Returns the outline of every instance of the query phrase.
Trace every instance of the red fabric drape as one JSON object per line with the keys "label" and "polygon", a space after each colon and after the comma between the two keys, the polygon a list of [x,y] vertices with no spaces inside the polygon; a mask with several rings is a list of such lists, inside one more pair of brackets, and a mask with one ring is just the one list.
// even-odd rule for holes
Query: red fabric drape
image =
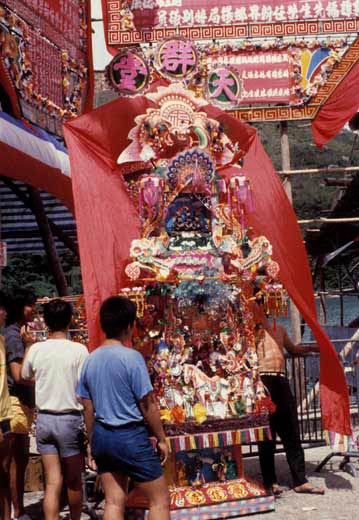
{"label": "red fabric drape", "polygon": [[280,275],[282,282],[312,331],[320,348],[320,391],[324,429],[344,434],[350,435],[351,431],[349,412],[349,402],[346,378],[334,347],[318,322],[312,286],[310,270],[302,237],[295,214],[283,189],[280,181],[257,136],[245,157],[244,171],[251,178],[253,187],[255,210],[249,217],[250,223],[258,234],[263,234],[269,239],[273,247],[273,258],[280,264]]}
{"label": "red fabric drape", "polygon": [[[126,136],[134,124],[133,120],[135,116],[144,112],[149,103],[144,97],[131,100],[116,100],[66,125],[65,134],[70,156],[83,281],[89,325],[91,348],[98,346],[100,339],[97,321],[98,311],[101,301],[110,295],[115,294],[122,285],[126,283],[123,274],[131,240],[139,235],[139,220],[116,166],[117,157],[128,143]],[[303,241],[294,212],[282,187],[280,181],[253,128],[212,107],[204,108],[210,116],[222,121],[229,136],[234,141],[239,141],[241,148],[247,151],[243,171],[252,179],[255,205],[255,212],[250,217],[250,223],[258,234],[265,234],[273,245],[274,257],[280,265],[283,283],[313,331],[321,349],[321,392],[324,428],[340,433],[351,434],[347,387],[343,371],[333,346],[317,322],[309,267]],[[225,174],[232,175],[229,168]]]}
{"label": "red fabric drape", "polygon": [[312,131],[314,140],[316,145],[321,148],[325,144],[337,135],[348,121],[354,116],[359,109],[359,61],[358,61],[321,108],[312,123]]}

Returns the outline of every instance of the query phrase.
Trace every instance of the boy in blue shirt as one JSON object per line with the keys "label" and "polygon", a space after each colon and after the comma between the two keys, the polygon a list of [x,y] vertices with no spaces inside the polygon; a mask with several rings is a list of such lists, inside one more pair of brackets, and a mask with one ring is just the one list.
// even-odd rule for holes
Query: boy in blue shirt
{"label": "boy in blue shirt", "polygon": [[[85,360],[77,392],[83,403],[86,426],[91,446],[91,451],[101,477],[105,495],[104,520],[120,520],[124,518],[128,479],[129,476],[149,501],[149,520],[170,520],[168,490],[162,467],[168,458],[168,448],[152,386],[144,359],[140,353],[123,345],[132,337],[133,327],[136,316],[136,305],[126,297],[116,296],[103,301],[100,311],[100,322],[106,337],[105,342]],[[157,454],[152,445],[149,430],[157,439]]]}

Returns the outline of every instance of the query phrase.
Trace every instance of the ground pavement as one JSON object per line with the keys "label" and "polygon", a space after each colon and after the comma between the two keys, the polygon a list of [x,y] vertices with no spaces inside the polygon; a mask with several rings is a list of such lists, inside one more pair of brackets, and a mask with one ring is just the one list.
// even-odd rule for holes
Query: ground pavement
{"label": "ground pavement", "polygon": [[[339,464],[342,459],[336,457],[319,473],[314,472],[315,467],[329,452],[328,447],[305,450],[308,478],[314,485],[326,487],[326,494],[322,496],[301,495],[289,490],[290,482],[285,456],[281,454],[276,456],[278,477],[282,485],[288,486],[288,490],[276,502],[276,508],[274,512],[246,517],[252,520],[359,520],[359,477],[355,478],[344,472],[339,470]],[[34,520],[41,519],[41,503],[42,493],[26,493],[26,508]],[[260,479],[260,474],[258,460],[254,458],[245,460],[247,475]],[[354,462],[359,474],[359,461]],[[102,511],[101,506],[98,512],[101,519]],[[88,519],[88,515],[83,515],[83,520]],[[64,512],[64,518],[69,517]]]}

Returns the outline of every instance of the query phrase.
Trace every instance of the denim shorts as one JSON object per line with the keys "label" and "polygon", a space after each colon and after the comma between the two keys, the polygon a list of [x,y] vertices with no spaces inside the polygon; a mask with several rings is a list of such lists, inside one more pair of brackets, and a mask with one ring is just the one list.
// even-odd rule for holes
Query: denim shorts
{"label": "denim shorts", "polygon": [[136,482],[148,482],[156,479],[163,475],[163,470],[161,466],[160,459],[153,446],[149,437],[149,433],[146,427],[143,423],[134,423],[118,427],[112,427],[96,422],[94,425],[91,447],[93,456],[100,474],[109,472],[111,473],[120,472],[130,477]]}
{"label": "denim shorts", "polygon": [[63,413],[59,414],[48,412],[39,412],[37,417],[36,428],[36,435],[37,449],[41,455],[53,454],[57,454],[62,458],[66,458],[72,456],[77,455],[83,451],[84,432],[82,415],[78,412]]}

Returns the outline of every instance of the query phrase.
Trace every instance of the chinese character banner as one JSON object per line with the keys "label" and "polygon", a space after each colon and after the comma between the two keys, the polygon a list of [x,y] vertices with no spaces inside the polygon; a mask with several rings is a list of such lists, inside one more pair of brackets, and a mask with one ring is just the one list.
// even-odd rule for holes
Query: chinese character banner
{"label": "chinese character banner", "polygon": [[[196,43],[182,36],[172,36],[153,47],[145,48],[124,48],[115,56],[106,69],[107,78],[111,87],[122,97],[132,97],[144,93],[149,87],[152,81],[160,76],[171,82],[181,81],[199,96],[226,110],[230,110],[255,105],[271,105],[304,106],[317,94],[318,88],[325,85],[333,69],[342,59],[348,48],[348,41],[344,38],[332,40],[326,39],[325,43],[318,40],[303,40],[290,43],[283,42],[263,42],[263,44],[243,43],[235,44],[214,42],[207,44]],[[156,72],[152,75],[151,68]]]}
{"label": "chinese character banner", "polygon": [[[223,28],[243,24],[279,23],[315,20],[346,20],[359,18],[359,0],[284,0],[280,2],[266,0],[254,2],[247,0],[230,2],[226,0],[102,0],[104,16],[106,38],[109,46],[133,42],[141,43],[141,36],[134,38],[129,35],[121,39],[121,33],[149,31],[176,29],[188,29],[209,27],[213,28],[202,34],[198,33],[197,37],[202,39],[214,37],[219,38],[224,37]],[[215,26],[218,30],[216,35],[212,32]]]}
{"label": "chinese character banner", "polygon": [[9,73],[12,80],[14,89],[21,107],[22,115],[31,121],[55,133],[62,133],[61,120],[70,118],[81,113],[86,105],[89,91],[90,77],[90,60],[91,48],[89,43],[87,22],[89,14],[88,0],[8,0],[0,3],[0,60]]}

